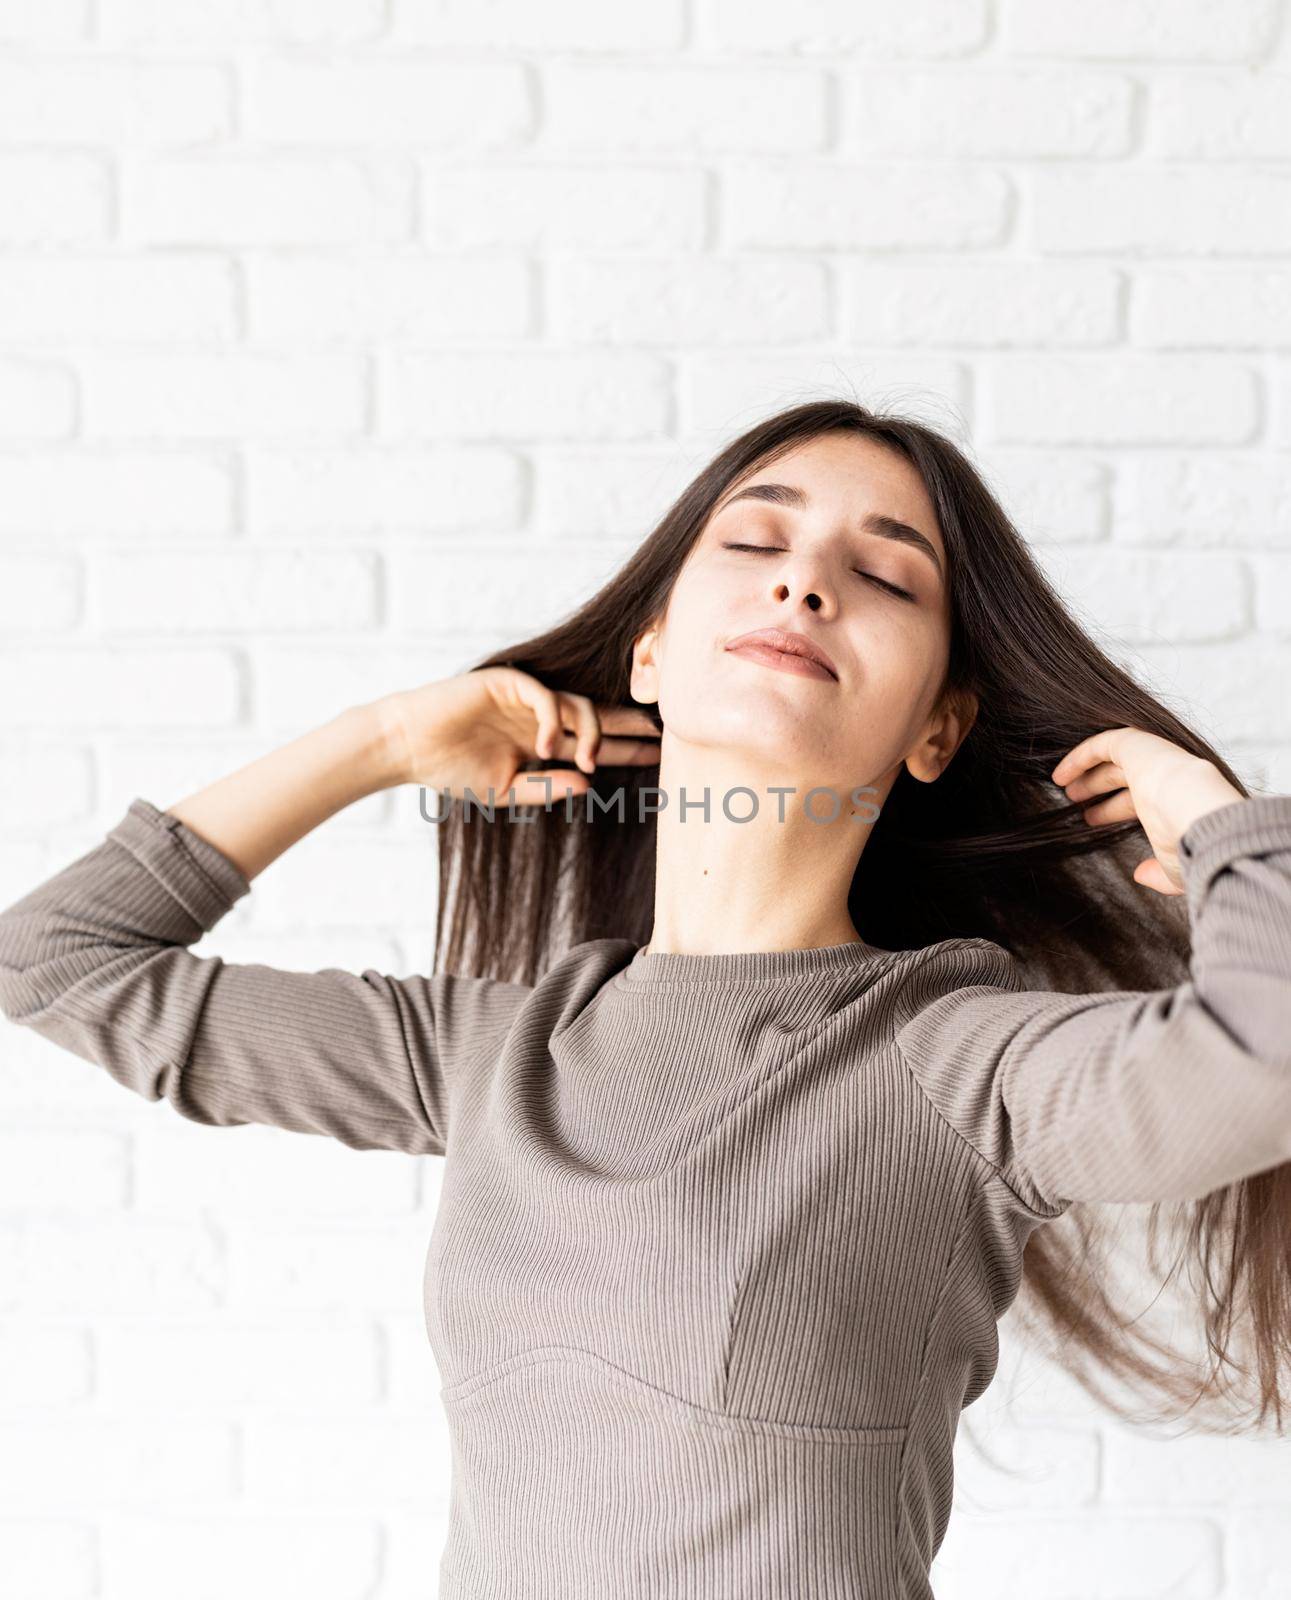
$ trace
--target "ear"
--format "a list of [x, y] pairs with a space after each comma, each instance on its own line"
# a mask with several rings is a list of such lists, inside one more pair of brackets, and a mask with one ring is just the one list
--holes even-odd
[[657, 704], [659, 698], [657, 656], [659, 641], [659, 627], [653, 623], [633, 643], [630, 677], [630, 691], [633, 699], [640, 704]]
[[915, 747], [906, 755], [905, 764], [911, 775], [921, 782], [934, 782], [941, 775], [972, 728], [979, 710], [979, 702], [976, 694], [968, 690], [954, 690], [947, 693]]

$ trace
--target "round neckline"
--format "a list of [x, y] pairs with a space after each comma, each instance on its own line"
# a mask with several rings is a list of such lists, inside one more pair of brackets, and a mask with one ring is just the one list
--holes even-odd
[[774, 983], [809, 978], [817, 975], [857, 969], [894, 954], [859, 940], [819, 947], [803, 947], [769, 951], [697, 953], [655, 952], [640, 946], [617, 976], [618, 985], [636, 992], [662, 985], [684, 984], [689, 986], [740, 983]]

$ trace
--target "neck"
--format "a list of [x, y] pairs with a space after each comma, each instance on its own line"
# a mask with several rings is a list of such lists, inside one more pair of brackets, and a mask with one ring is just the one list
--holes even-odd
[[[701, 762], [674, 747], [660, 766], [660, 786], [668, 800], [657, 818], [654, 918], [647, 953], [734, 953], [800, 949], [847, 944], [859, 939], [848, 905], [851, 883], [880, 798], [876, 787], [853, 800], [850, 792], [867, 780], [827, 782], [760, 768], [741, 754], [737, 761], [715, 760], [712, 751], [696, 752]], [[812, 797], [809, 815], [803, 799], [817, 783], [825, 790]]]

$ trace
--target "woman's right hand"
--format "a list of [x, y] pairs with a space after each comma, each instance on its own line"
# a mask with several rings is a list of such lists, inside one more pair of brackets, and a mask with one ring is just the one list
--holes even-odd
[[[459, 800], [468, 788], [486, 805], [492, 788], [496, 804], [545, 805], [588, 790], [595, 766], [655, 765], [659, 760], [659, 730], [643, 706], [598, 705], [585, 695], [551, 689], [521, 669], [490, 665], [384, 697], [379, 703], [395, 755], [396, 781], [448, 791]], [[564, 769], [519, 773], [520, 764], [534, 760], [575, 760], [581, 771]]]

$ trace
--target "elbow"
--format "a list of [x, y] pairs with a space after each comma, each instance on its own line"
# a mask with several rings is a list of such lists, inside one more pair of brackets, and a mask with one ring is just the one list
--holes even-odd
[[[7, 1021], [18, 1023], [23, 1022], [38, 1005], [36, 998], [38, 986], [33, 975], [35, 963], [19, 959], [18, 942], [7, 915], [0, 916], [0, 1012]], [[22, 944], [29, 947], [29, 940], [24, 938]]]
[[12, 909], [0, 914], [0, 1014], [11, 1023], [28, 1024], [49, 1011], [69, 988], [119, 951], [116, 947], [88, 947], [74, 942], [67, 926], [42, 915]]
[[22, 909], [22, 901], [0, 912], [0, 1011], [7, 1020], [21, 1022], [31, 1010], [36, 985], [33, 975], [50, 950], [50, 932], [44, 920]]
[[1291, 983], [1285, 978], [1276, 978], [1254, 973], [1231, 973], [1235, 981], [1226, 985], [1222, 1000], [1210, 995], [1197, 997], [1210, 1018], [1243, 1053], [1271, 1069], [1291, 1073]]
[[28, 971], [0, 966], [0, 1013], [6, 1021], [19, 1025], [32, 1025], [40, 1015], [48, 1015], [52, 1002], [49, 985], [41, 981], [38, 968]]

